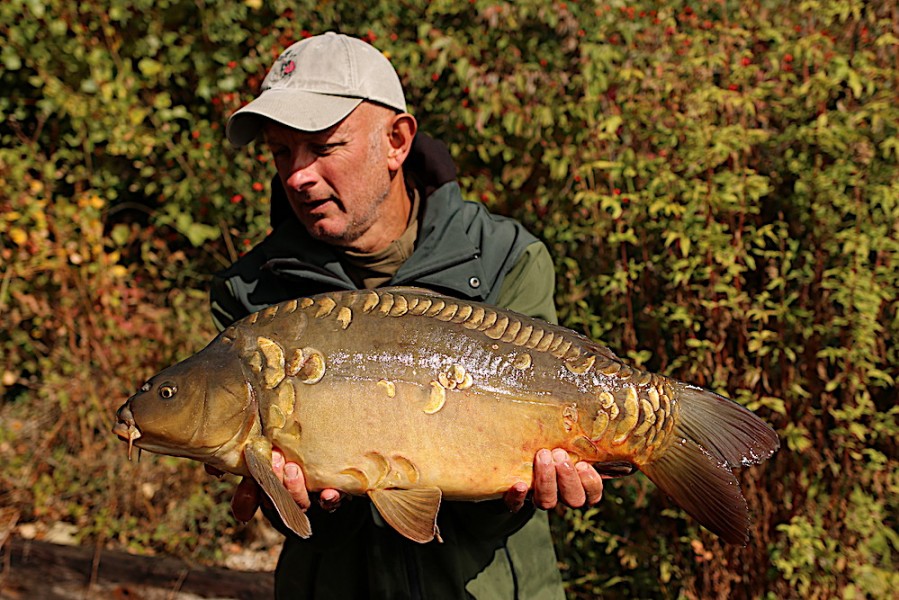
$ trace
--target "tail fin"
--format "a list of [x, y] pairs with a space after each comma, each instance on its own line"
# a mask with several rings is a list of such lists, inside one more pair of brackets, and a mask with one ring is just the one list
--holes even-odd
[[779, 448], [779, 440], [772, 428], [751, 412], [734, 402], [704, 389], [672, 381], [680, 412], [678, 422], [672, 433], [674, 441], [661, 456], [640, 468], [653, 482], [689, 514], [728, 543], [745, 544], [748, 538], [749, 518], [747, 506], [732, 470], [736, 467], [757, 464], [770, 457]]

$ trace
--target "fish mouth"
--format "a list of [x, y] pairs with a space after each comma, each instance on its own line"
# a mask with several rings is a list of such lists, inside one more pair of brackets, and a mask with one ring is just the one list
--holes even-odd
[[134, 445], [134, 441], [141, 437], [141, 433], [135, 423], [129, 406], [125, 405], [119, 410], [117, 415], [118, 421], [113, 428], [112, 432], [122, 439], [128, 441], [128, 460], [132, 460], [132, 453]]

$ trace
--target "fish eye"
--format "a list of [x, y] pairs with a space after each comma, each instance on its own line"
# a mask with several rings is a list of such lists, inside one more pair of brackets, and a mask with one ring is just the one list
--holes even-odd
[[172, 384], [167, 383], [160, 385], [158, 393], [160, 397], [165, 400], [171, 399], [177, 392], [177, 387]]

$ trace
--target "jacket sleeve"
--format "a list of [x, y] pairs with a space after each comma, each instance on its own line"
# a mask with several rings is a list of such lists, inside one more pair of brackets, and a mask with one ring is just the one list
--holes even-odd
[[558, 322], [554, 301], [555, 275], [553, 262], [545, 245], [541, 242], [534, 242], [527, 247], [522, 255], [503, 280], [497, 302], [498, 306], [555, 324]]
[[229, 280], [223, 277], [217, 275], [213, 277], [210, 289], [210, 304], [212, 317], [215, 325], [218, 331], [222, 331], [233, 323], [249, 314], [247, 310], [237, 299], [234, 294]]

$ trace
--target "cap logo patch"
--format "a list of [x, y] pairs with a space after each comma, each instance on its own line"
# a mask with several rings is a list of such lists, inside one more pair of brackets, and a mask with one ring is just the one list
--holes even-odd
[[293, 58], [296, 53], [295, 49], [288, 49], [279, 57], [273, 70], [267, 77], [262, 86], [261, 91], [265, 91], [272, 88], [280, 82], [290, 77], [292, 73], [296, 71], [297, 65]]

